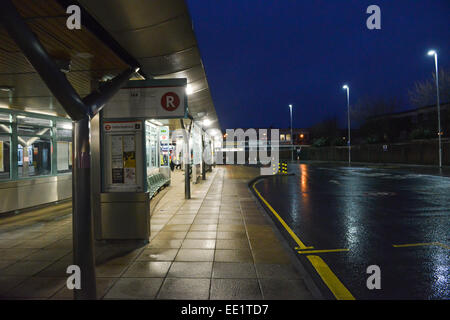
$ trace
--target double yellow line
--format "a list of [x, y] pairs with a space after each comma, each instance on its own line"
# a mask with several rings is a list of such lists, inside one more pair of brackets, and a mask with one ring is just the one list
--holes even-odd
[[309, 254], [314, 253], [335, 252], [344, 251], [348, 251], [348, 249], [315, 250], [307, 251], [310, 249], [314, 249], [314, 247], [305, 245], [280, 216], [267, 201], [256, 188], [256, 184], [260, 181], [255, 181], [252, 187], [257, 195], [277, 219], [298, 245], [297, 249], [301, 249], [297, 253], [307, 254], [307, 258], [315, 269], [321, 278], [336, 298], [338, 300], [356, 300], [350, 292], [342, 283], [325, 262], [318, 256]]

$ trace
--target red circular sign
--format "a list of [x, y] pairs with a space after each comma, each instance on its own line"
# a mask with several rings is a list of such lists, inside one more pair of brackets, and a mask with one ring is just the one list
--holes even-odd
[[169, 111], [173, 111], [177, 109], [179, 107], [180, 103], [180, 99], [176, 93], [172, 92], [167, 92], [169, 93], [164, 94], [161, 99], [161, 105], [165, 110]]

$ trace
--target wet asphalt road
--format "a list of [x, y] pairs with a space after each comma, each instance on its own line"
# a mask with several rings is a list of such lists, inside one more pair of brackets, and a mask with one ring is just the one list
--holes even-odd
[[[414, 169], [353, 167], [319, 164], [289, 164], [289, 172], [294, 172], [296, 176], [272, 177], [261, 180], [256, 184], [256, 188], [307, 246], [314, 246], [314, 249], [349, 249], [349, 252], [324, 253], [318, 254], [326, 263], [356, 299], [450, 299], [450, 177], [445, 177], [414, 173]], [[381, 270], [381, 290], [369, 290], [366, 286], [367, 275], [366, 268], [370, 265], [378, 265]], [[392, 247], [399, 244], [432, 243], [439, 243], [443, 246], [437, 244], [406, 247]], [[326, 295], [333, 297], [322, 283], [322, 289]], [[287, 232], [283, 232], [286, 238], [290, 238]]]

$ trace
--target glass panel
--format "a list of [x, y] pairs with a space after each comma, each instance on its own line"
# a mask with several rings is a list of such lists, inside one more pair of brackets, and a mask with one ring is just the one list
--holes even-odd
[[72, 122], [64, 121], [58, 121], [56, 126], [57, 128], [57, 132], [56, 134], [57, 138], [60, 138], [64, 140], [71, 140], [72, 138], [72, 128], [73, 130]]
[[57, 142], [57, 172], [62, 173], [71, 172], [72, 168], [72, 133], [73, 127], [72, 122], [68, 121], [61, 121], [57, 120], [56, 127], [57, 128], [56, 132]]
[[58, 128], [57, 131], [56, 136], [58, 139], [71, 140], [72, 140], [72, 130], [62, 129]]
[[51, 133], [51, 128], [38, 128], [31, 125], [19, 125], [17, 130], [19, 135], [40, 135], [48, 137], [50, 137]]
[[159, 167], [158, 158], [159, 151], [158, 148], [158, 134], [157, 127], [152, 127], [152, 138], [151, 142], [152, 156], [152, 167]]
[[155, 126], [148, 123], [146, 123], [146, 143], [147, 165], [147, 174], [151, 174], [152, 170], [159, 167], [158, 162], [158, 128]]
[[52, 125], [52, 120], [37, 118], [35, 118], [19, 115], [17, 117], [17, 123], [22, 124], [31, 125], [46, 126], [51, 127]]
[[0, 136], [0, 181], [3, 180], [10, 179], [10, 137], [8, 136]]
[[0, 121], [5, 122], [11, 122], [11, 115], [6, 113], [0, 113]]
[[18, 177], [24, 177], [46, 175], [51, 174], [51, 143], [49, 139], [37, 137], [32, 137], [18, 136]]
[[202, 141], [201, 130], [199, 127], [195, 126], [194, 127], [192, 131], [192, 160], [194, 165], [200, 164], [202, 159]]
[[58, 120], [56, 124], [56, 126], [58, 129], [62, 129], [71, 130], [73, 129], [73, 126], [71, 121], [60, 121]]

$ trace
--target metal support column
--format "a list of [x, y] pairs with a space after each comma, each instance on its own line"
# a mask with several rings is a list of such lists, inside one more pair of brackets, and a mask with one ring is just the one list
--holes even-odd
[[90, 129], [90, 121], [87, 117], [74, 123], [73, 134], [74, 162], [72, 175], [73, 227], [73, 252], [74, 264], [80, 267], [81, 273], [81, 290], [74, 290], [74, 295], [75, 299], [96, 299], [96, 286], [95, 263], [94, 248], [91, 207], [90, 172], [90, 143], [89, 139]]
[[180, 123], [183, 131], [183, 135], [185, 146], [184, 158], [185, 174], [185, 199], [191, 199], [190, 184], [190, 173], [189, 175], [190, 167], [190, 158], [189, 141], [190, 129], [188, 133], [187, 131], [184, 124], [183, 119], [180, 119]]
[[206, 165], [204, 157], [205, 147], [205, 137], [203, 132], [202, 134], [202, 180], [206, 180]]
[[295, 160], [294, 159], [294, 141], [293, 132], [292, 115], [292, 105], [290, 105], [290, 123], [291, 139], [291, 161]]
[[348, 113], [348, 164], [351, 165], [351, 130], [350, 117], [350, 113], [349, 96], [349, 91], [347, 91], [347, 95]]
[[[186, 162], [185, 165], [185, 199], [191, 199], [190, 184], [190, 171], [191, 167], [190, 163]], [[189, 147], [189, 144], [186, 146]]]
[[439, 83], [439, 77], [438, 62], [437, 53], [434, 54], [435, 62], [435, 68], [436, 88], [437, 103], [438, 121], [438, 139], [439, 159], [439, 168], [442, 168], [442, 138], [441, 125], [440, 104]]
[[74, 297], [78, 299], [96, 299], [95, 264], [93, 238], [93, 228], [91, 207], [90, 174], [90, 118], [100, 111], [106, 102], [123, 84], [137, 69], [133, 66], [87, 97], [82, 100], [65, 76], [56, 65], [38, 39], [23, 20], [11, 0], [2, 0], [2, 10], [0, 10], [0, 21], [10, 36], [15, 42], [69, 116], [75, 121], [73, 133], [73, 146], [74, 162], [72, 175], [73, 207], [73, 241], [74, 263], [79, 266], [81, 273], [81, 289], [74, 291]]

